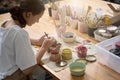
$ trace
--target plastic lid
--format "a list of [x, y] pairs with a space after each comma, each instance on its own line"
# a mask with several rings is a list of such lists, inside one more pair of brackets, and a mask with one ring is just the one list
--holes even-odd
[[93, 55], [87, 55], [86, 58], [87, 61], [91, 62], [96, 61], [96, 57]]

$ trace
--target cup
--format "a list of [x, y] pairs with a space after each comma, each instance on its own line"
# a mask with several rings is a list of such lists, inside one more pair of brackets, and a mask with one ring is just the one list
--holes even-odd
[[82, 33], [86, 32], [86, 27], [84, 22], [82, 21], [78, 21], [78, 30], [81, 34]]
[[61, 37], [62, 33], [64, 33], [66, 30], [66, 25], [65, 24], [63, 25], [57, 25], [55, 26], [57, 35], [59, 36], [57, 37]]
[[57, 10], [52, 9], [52, 17], [54, 20], [58, 20], [59, 19], [58, 12]]
[[88, 34], [90, 37], [94, 37], [94, 31], [98, 29], [96, 28], [92, 28], [88, 27]]

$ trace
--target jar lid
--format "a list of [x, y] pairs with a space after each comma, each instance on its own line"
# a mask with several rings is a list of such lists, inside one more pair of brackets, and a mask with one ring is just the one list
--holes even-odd
[[67, 62], [65, 60], [61, 60], [58, 62], [56, 62], [56, 66], [61, 67], [63, 67], [67, 65]]
[[90, 62], [96, 61], [96, 57], [93, 55], [87, 55], [85, 59]]
[[87, 64], [87, 62], [85, 58], [82, 58], [74, 60], [77, 62], [81, 62], [85, 64]]

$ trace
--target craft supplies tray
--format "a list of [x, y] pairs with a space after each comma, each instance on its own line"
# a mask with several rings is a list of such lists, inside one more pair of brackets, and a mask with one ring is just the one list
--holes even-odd
[[98, 62], [99, 62], [104, 65], [105, 65], [119, 73], [120, 73], [120, 57], [110, 52], [109, 50], [115, 48], [115, 43], [119, 41], [120, 41], [120, 35], [116, 36], [110, 39], [108, 39], [96, 44], [95, 47], [96, 47], [97, 55]]

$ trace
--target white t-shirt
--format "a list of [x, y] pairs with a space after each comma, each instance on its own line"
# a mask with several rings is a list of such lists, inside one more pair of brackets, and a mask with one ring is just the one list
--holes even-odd
[[5, 78], [7, 76], [12, 74], [13, 73], [19, 68], [22, 70], [26, 69], [36, 64], [37, 64], [33, 50], [32, 50], [30, 41], [28, 33], [23, 29], [21, 28], [17, 25], [12, 25], [14, 26], [11, 26], [7, 28], [0, 27], [0, 80]]

